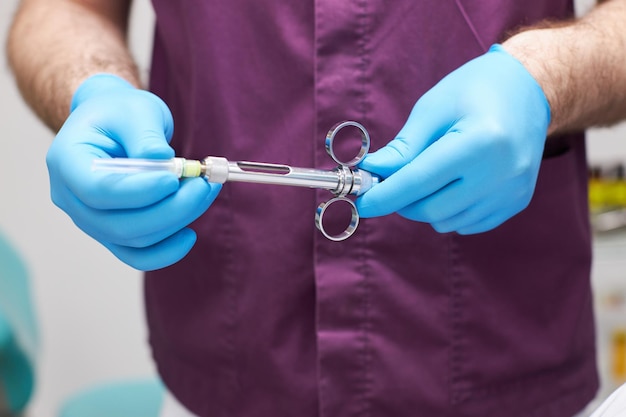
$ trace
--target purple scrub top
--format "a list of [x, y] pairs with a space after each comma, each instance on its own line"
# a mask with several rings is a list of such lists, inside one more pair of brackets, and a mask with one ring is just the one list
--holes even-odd
[[[416, 416], [461, 417], [515, 416], [568, 417], [580, 410], [595, 394], [597, 386], [591, 292], [589, 278], [591, 257], [586, 194], [586, 165], [583, 135], [549, 139], [533, 201], [527, 209], [493, 231], [476, 235], [439, 234], [429, 226], [393, 215], [363, 220], [354, 236], [343, 242], [330, 242], [315, 229], [313, 217], [316, 205], [331, 196], [324, 190], [227, 182], [215, 203], [193, 226], [199, 239], [191, 254], [174, 266], [147, 274], [145, 291], [150, 341], [158, 369], [169, 390], [188, 408], [202, 417], [412, 417]], [[178, 155], [196, 159], [208, 156], [329, 169], [335, 167], [323, 148], [326, 131], [339, 120], [357, 120], [370, 130], [373, 150], [386, 145], [403, 125], [415, 101], [446, 74], [483, 52], [517, 26], [572, 15], [570, 0], [226, 0], [153, 0], [157, 17], [150, 87], [170, 105], [175, 119], [174, 147]]]

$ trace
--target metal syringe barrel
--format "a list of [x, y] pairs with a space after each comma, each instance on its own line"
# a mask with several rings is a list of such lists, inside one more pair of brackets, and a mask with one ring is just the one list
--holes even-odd
[[344, 196], [350, 194], [361, 195], [379, 182], [378, 177], [374, 176], [369, 172], [357, 169], [352, 169], [346, 166], [340, 166], [332, 170], [326, 170], [292, 167], [286, 165], [250, 162], [243, 161], [239, 162], [230, 162], [226, 158], [209, 156], [203, 160], [203, 173], [209, 182], [222, 183], [230, 181], [282, 185], [326, 189], [338, 196]]

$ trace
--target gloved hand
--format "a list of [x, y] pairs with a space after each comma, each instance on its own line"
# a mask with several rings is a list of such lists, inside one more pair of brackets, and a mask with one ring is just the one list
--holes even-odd
[[149, 92], [137, 89], [122, 79], [109, 74], [99, 74], [89, 78], [81, 84], [74, 95], [69, 116], [50, 147], [47, 155], [52, 201], [68, 214], [79, 228], [101, 243], [122, 261], [135, 268], [142, 270], [158, 269], [172, 264], [184, 257], [195, 243], [196, 235], [187, 225], [201, 215], [215, 199], [221, 187], [199, 178], [180, 181], [170, 172], [154, 172], [129, 175], [91, 170], [94, 158], [125, 157], [167, 159], [175, 155], [169, 144], [173, 130], [172, 116], [164, 102]]
[[430, 223], [438, 232], [479, 233], [493, 229], [525, 208], [533, 195], [550, 119], [550, 108], [542, 89], [521, 63], [510, 55], [499, 45], [494, 45], [487, 53], [467, 63], [448, 75], [418, 100], [404, 126], [395, 138], [384, 147], [364, 159], [359, 167], [380, 175], [385, 180], [356, 200], [361, 217], [381, 216], [396, 212], [409, 219]]

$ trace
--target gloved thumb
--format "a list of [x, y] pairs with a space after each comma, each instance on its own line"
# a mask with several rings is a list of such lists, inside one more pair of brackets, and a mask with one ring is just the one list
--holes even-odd
[[407, 142], [405, 136], [399, 135], [385, 146], [373, 153], [367, 155], [359, 165], [359, 167], [365, 170], [376, 174], [383, 178], [389, 177], [403, 166], [410, 162], [414, 157], [415, 152], [411, 144]]

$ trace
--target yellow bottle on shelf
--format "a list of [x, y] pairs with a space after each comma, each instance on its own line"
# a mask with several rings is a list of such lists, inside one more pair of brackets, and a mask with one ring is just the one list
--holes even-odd
[[618, 385], [626, 381], [626, 329], [618, 328], [613, 331], [612, 339], [611, 360], [611, 375], [614, 383]]
[[616, 178], [613, 184], [612, 190], [613, 198], [615, 205], [620, 208], [626, 208], [626, 186], [625, 169], [623, 164], [620, 164], [617, 169]]
[[605, 194], [601, 168], [597, 166], [594, 166], [589, 168], [589, 180], [588, 195], [590, 210], [593, 213], [597, 213], [603, 211], [606, 204]]

